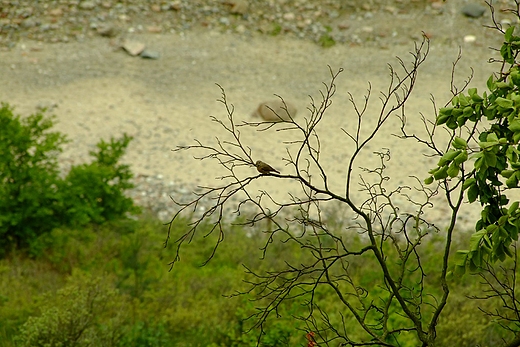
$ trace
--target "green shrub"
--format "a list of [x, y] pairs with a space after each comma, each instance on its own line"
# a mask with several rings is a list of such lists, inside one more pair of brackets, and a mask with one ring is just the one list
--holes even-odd
[[92, 163], [73, 166], [61, 186], [64, 209], [64, 216], [69, 224], [84, 225], [91, 222], [100, 223], [120, 218], [128, 212], [136, 213], [138, 210], [131, 199], [123, 195], [124, 191], [133, 187], [129, 181], [133, 176], [128, 165], [118, 164], [132, 138], [125, 134], [121, 140], [112, 140], [108, 143], [102, 140], [97, 145], [98, 150], [89, 152], [95, 159]]
[[58, 165], [58, 155], [62, 150], [61, 146], [67, 142], [65, 134], [50, 131], [53, 125], [53, 117], [47, 117], [41, 112], [23, 119], [13, 114], [13, 109], [3, 102], [0, 108], [0, 257], [13, 247], [24, 248], [29, 246], [32, 251], [37, 251], [39, 247], [35, 242], [40, 236], [48, 233], [56, 227], [66, 225], [82, 226], [88, 223], [100, 223], [124, 217], [126, 213], [137, 213], [137, 209], [130, 198], [124, 196], [124, 191], [132, 187], [130, 181], [132, 174], [128, 166], [118, 163], [132, 138], [125, 134], [120, 140], [100, 141], [97, 145], [97, 150], [90, 153], [94, 158], [92, 163], [73, 166], [65, 179], [61, 178]]
[[41, 315], [36, 317], [30, 317], [22, 327], [19, 338], [20, 346], [40, 346], [50, 347], [73, 346], [117, 346], [122, 336], [125, 317], [120, 314], [124, 311], [125, 302], [109, 284], [102, 278], [94, 278], [82, 273], [77, 273], [69, 279], [68, 285], [58, 291], [55, 295], [47, 294], [42, 297]]
[[19, 247], [27, 246], [29, 242], [38, 236], [51, 230], [62, 222], [57, 217], [57, 213], [61, 208], [62, 201], [58, 190], [59, 182], [57, 157], [61, 150], [61, 145], [66, 142], [66, 137], [60, 133], [48, 131], [53, 125], [53, 118], [45, 118], [42, 113], [38, 113], [21, 120], [19, 116], [14, 116], [11, 108], [3, 102], [0, 109], [0, 254], [13, 244]]

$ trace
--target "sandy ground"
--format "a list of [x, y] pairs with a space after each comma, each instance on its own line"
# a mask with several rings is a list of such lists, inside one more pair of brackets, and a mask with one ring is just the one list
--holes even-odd
[[[224, 136], [223, 130], [208, 117], [213, 116], [223, 119], [227, 116], [222, 104], [215, 101], [221, 96], [215, 82], [225, 87], [229, 102], [234, 104], [236, 121], [248, 120], [258, 103], [273, 98], [273, 94], [279, 94], [296, 105], [299, 111], [297, 119], [303, 123], [310, 95], [319, 100], [318, 90], [329, 80], [328, 64], [334, 71], [341, 67], [345, 71], [339, 76], [337, 93], [320, 129], [324, 167], [328, 170], [332, 189], [342, 193], [346, 164], [354, 148], [340, 128], [352, 129], [356, 118], [347, 99], [348, 91], [361, 101], [370, 81], [373, 92], [366, 123], [372, 121], [379, 111], [378, 91], [386, 89], [389, 82], [387, 62], [397, 66], [396, 55], [409, 62], [414, 43], [411, 38], [401, 39], [399, 43], [382, 48], [363, 46], [337, 45], [326, 50], [311, 42], [288, 38], [260, 36], [246, 37], [238, 35], [194, 30], [185, 34], [140, 34], [135, 37], [161, 53], [160, 60], [148, 60], [132, 57], [113, 47], [107, 39], [94, 38], [82, 43], [54, 44], [39, 44], [32, 41], [22, 42], [10, 51], [0, 52], [0, 99], [14, 105], [17, 113], [24, 115], [34, 112], [38, 106], [57, 106], [51, 110], [58, 117], [57, 129], [67, 134], [71, 140], [63, 156], [64, 165], [84, 162], [99, 139], [119, 136], [125, 132], [135, 137], [125, 159], [137, 175], [163, 175], [165, 180], [191, 188], [198, 184], [211, 185], [222, 172], [214, 163], [196, 161], [188, 152], [175, 153], [170, 150], [180, 145], [194, 144], [194, 139], [213, 144], [216, 136]], [[495, 53], [487, 49], [487, 41], [479, 41], [475, 44], [464, 44], [462, 31], [447, 45], [445, 40], [432, 38], [429, 57], [422, 68], [412, 97], [407, 104], [406, 112], [411, 132], [421, 132], [420, 113], [433, 118], [434, 112], [429, 96], [434, 95], [439, 107], [448, 101], [452, 63], [458, 55], [458, 44], [462, 46], [462, 58], [456, 80], [460, 85], [470, 72], [469, 65], [474, 69], [473, 85], [482, 90], [493, 68], [486, 60]], [[388, 171], [392, 185], [413, 184], [408, 175], [424, 178], [436, 162], [425, 157], [422, 149], [410, 141], [402, 141], [390, 135], [399, 131], [399, 124], [395, 119], [387, 124], [366, 150], [355, 166], [370, 166], [375, 163], [372, 151], [390, 147], [392, 156]], [[243, 140], [251, 149], [254, 157], [265, 160], [285, 173], [291, 173], [282, 164], [288, 146], [282, 141], [291, 139], [288, 132], [262, 132], [243, 130]], [[264, 178], [253, 189], [265, 189], [283, 200], [293, 188], [283, 180]], [[474, 23], [467, 20], [468, 32], [482, 29]]]

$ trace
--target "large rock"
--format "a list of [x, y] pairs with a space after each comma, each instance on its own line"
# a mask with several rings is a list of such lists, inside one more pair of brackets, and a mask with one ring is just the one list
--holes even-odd
[[479, 4], [473, 3], [468, 3], [463, 7], [461, 11], [464, 15], [469, 17], [476, 18], [481, 17], [485, 12], [487, 8]]
[[260, 103], [256, 110], [252, 114], [253, 117], [259, 117], [266, 121], [272, 122], [289, 121], [296, 116], [297, 110], [295, 106], [291, 103], [286, 101], [285, 104], [279, 99]]
[[132, 56], [136, 56], [140, 54], [144, 51], [145, 47], [145, 44], [141, 42], [130, 40], [125, 40], [123, 43], [123, 48], [126, 52]]

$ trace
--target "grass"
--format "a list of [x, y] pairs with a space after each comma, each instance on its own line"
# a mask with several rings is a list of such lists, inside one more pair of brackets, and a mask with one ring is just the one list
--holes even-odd
[[[78, 341], [78, 346], [94, 345], [103, 346], [255, 346], [258, 331], [247, 332], [251, 322], [246, 319], [258, 304], [244, 296], [224, 297], [245, 288], [243, 262], [260, 272], [273, 269], [287, 260], [304, 261], [305, 255], [301, 248], [285, 245], [284, 251], [278, 249], [279, 255], [262, 261], [257, 238], [246, 237], [246, 231], [240, 228], [230, 228], [214, 259], [204, 267], [200, 266], [209, 254], [213, 245], [210, 239], [198, 238], [182, 250], [182, 260], [169, 272], [169, 263], [174, 257], [175, 247], [163, 248], [166, 228], [156, 220], [122, 221], [78, 229], [55, 229], [51, 234], [40, 237], [36, 253], [31, 255], [16, 251], [0, 261], [0, 347], [43, 345], [36, 343], [62, 340], [74, 334], [72, 326], [82, 319], [87, 325], [85, 332]], [[438, 331], [440, 345], [448, 345], [455, 340], [457, 346], [471, 346], [486, 341], [488, 346], [500, 340], [501, 334], [465, 295], [478, 282], [469, 277], [463, 281], [454, 282], [448, 308], [441, 318]], [[280, 308], [281, 317], [268, 322], [263, 346], [304, 346], [306, 342], [303, 324], [291, 317], [303, 313], [305, 308], [295, 301]], [[338, 304], [331, 292], [322, 289], [315, 297], [330, 311], [332, 319], [340, 318]], [[371, 261], [364, 259], [364, 265], [351, 263], [352, 270], [358, 265], [364, 283], [377, 283], [380, 274], [367, 264]], [[437, 245], [433, 242], [425, 251], [429, 257], [423, 266], [435, 269], [437, 262], [435, 249]], [[357, 326], [349, 323], [349, 328], [353, 333]], [[411, 335], [408, 346], [414, 346], [414, 340]], [[459, 333], [460, 326], [464, 326], [464, 334]], [[394, 324], [401, 324], [396, 315]], [[182, 221], [175, 229], [183, 228]]]

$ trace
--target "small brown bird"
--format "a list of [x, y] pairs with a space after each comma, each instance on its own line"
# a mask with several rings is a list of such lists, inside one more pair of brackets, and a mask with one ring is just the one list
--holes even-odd
[[257, 162], [256, 160], [255, 166], [260, 173], [263, 174], [269, 174], [272, 172], [280, 173], [280, 172], [272, 167], [268, 164], [259, 160]]

